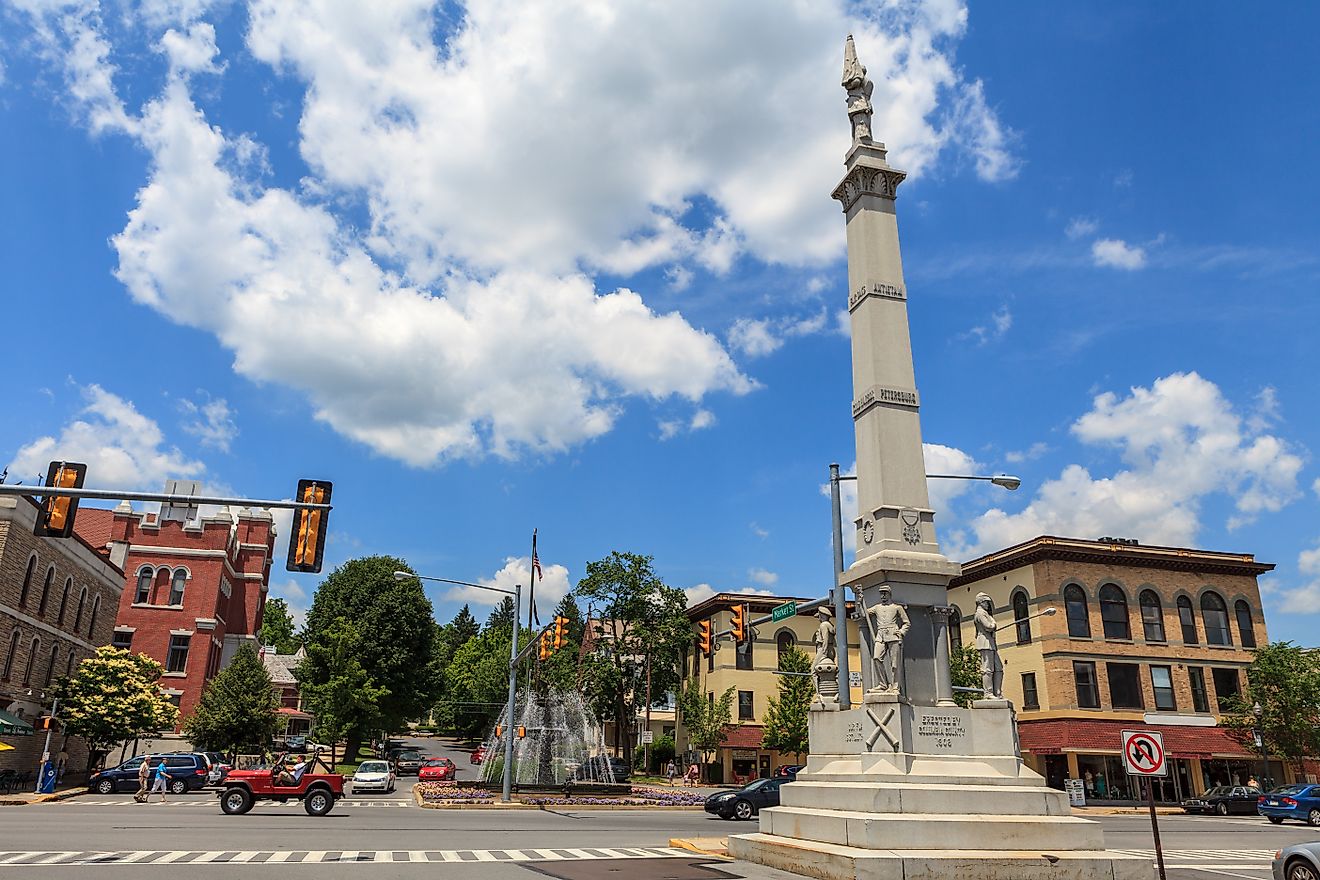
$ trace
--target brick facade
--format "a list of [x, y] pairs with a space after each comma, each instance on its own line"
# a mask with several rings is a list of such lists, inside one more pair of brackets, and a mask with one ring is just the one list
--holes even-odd
[[115, 511], [80, 510], [75, 527], [104, 540], [108, 552], [124, 571], [123, 590], [117, 606], [113, 643], [153, 657], [167, 668], [161, 681], [162, 689], [180, 706], [180, 722], [195, 708], [205, 685], [244, 643], [257, 648], [276, 533], [269, 512], [243, 509], [236, 517], [224, 512], [184, 523], [137, 513], [124, 503]]
[[[97, 648], [110, 642], [124, 581], [123, 571], [103, 553], [78, 535], [68, 539], [37, 538], [32, 533], [38, 505], [26, 497], [4, 497], [0, 499], [0, 708], [34, 725], [51, 710], [50, 684], [70, 671]], [[15, 750], [0, 751], [0, 769], [36, 772], [45, 740], [43, 731], [33, 735], [3, 737], [4, 742]], [[55, 733], [50, 744], [52, 753], [67, 750], [70, 769], [77, 771], [87, 766], [87, 750], [82, 740]]]

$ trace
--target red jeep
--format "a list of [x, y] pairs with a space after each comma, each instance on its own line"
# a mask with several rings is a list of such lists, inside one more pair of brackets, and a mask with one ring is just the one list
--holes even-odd
[[290, 799], [302, 799], [307, 814], [322, 817], [330, 812], [336, 800], [344, 796], [343, 775], [334, 772], [320, 759], [318, 750], [299, 772], [287, 766], [283, 756], [275, 761], [272, 766], [246, 770], [232, 770], [224, 780], [224, 786], [219, 794], [221, 810], [228, 815], [240, 815], [249, 811], [257, 799], [265, 799], [286, 802]]

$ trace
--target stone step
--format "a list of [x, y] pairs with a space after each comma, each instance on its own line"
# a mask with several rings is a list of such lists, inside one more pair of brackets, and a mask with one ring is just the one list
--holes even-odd
[[1071, 811], [1066, 793], [1041, 786], [1013, 786], [970, 784], [919, 784], [888, 782], [822, 782], [798, 780], [784, 786], [780, 790], [780, 805], [876, 813], [912, 813], [933, 814], [946, 813], [992, 815], [1069, 816]]
[[905, 773], [865, 772], [854, 762], [837, 762], [818, 769], [800, 771], [795, 777], [797, 781], [817, 782], [898, 783], [925, 785], [957, 785], [971, 782], [978, 785], [1012, 787], [1037, 786], [1044, 784], [1042, 777], [1025, 767], [1012, 774], [996, 774], [961, 772], [927, 772]]
[[994, 850], [1038, 849], [1043, 851], [1104, 850], [1102, 826], [1098, 823], [1067, 816], [910, 814], [892, 814], [782, 806], [760, 811], [760, 829], [762, 833], [802, 840], [817, 841], [866, 849], [940, 850], [955, 846], [959, 849]]

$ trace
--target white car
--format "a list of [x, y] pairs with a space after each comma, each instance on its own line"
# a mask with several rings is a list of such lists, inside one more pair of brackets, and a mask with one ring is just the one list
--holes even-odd
[[352, 792], [355, 794], [366, 791], [380, 791], [386, 793], [395, 791], [396, 777], [389, 763], [383, 760], [371, 760], [361, 763], [352, 778]]

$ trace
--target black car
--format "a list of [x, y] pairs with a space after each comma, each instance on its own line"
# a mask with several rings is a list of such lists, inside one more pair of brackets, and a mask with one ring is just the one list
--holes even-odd
[[782, 786], [793, 781], [792, 777], [759, 778], [740, 789], [715, 793], [706, 799], [704, 807], [705, 811], [727, 819], [735, 818], [741, 820], [751, 819], [763, 808], [779, 806], [780, 800], [780, 790]]
[[1186, 813], [1215, 813], [1219, 815], [1240, 814], [1256, 815], [1258, 799], [1263, 792], [1258, 788], [1253, 786], [1218, 786], [1208, 790], [1204, 794], [1187, 799], [1182, 802], [1182, 807]]
[[418, 775], [423, 762], [423, 757], [417, 749], [402, 748], [389, 751], [387, 759], [393, 767], [397, 776], [408, 775]]
[[128, 760], [116, 767], [93, 774], [89, 781], [89, 790], [104, 794], [127, 790], [136, 791], [138, 787], [138, 772], [142, 761], [149, 758], [151, 762], [153, 785], [155, 768], [163, 758], [169, 774], [168, 790], [175, 795], [203, 788], [207, 783], [210, 766], [205, 756], [199, 753], [174, 753], [162, 755], [140, 756]]
[[578, 781], [603, 782], [627, 782], [630, 778], [630, 769], [627, 763], [618, 757], [597, 755], [589, 758], [574, 771], [573, 778]]

